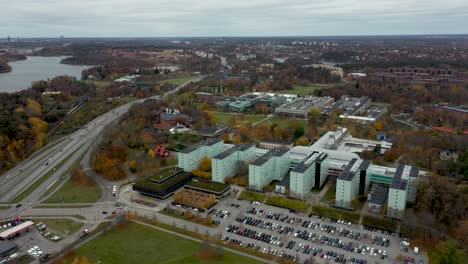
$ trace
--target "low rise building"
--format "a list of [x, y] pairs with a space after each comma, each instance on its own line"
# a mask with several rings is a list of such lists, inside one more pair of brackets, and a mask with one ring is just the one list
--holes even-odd
[[260, 148], [269, 149], [278, 148], [282, 147], [290, 149], [294, 146], [294, 142], [292, 141], [279, 140], [269, 139], [263, 139], [259, 141], [259, 146]]
[[333, 103], [334, 99], [328, 96], [326, 97], [322, 97], [308, 96], [306, 97], [297, 99], [291, 102], [283, 104], [275, 109], [275, 114], [282, 117], [296, 119], [307, 119], [311, 109], [316, 108], [320, 110], [324, 108], [329, 104]]
[[18, 248], [17, 244], [14, 243], [7, 240], [5, 241], [0, 241], [0, 258], [5, 258], [16, 252], [17, 248]]
[[248, 163], [248, 161], [255, 159], [255, 146], [252, 144], [239, 144], [213, 157], [212, 162], [212, 177], [213, 181], [218, 182], [224, 183], [226, 177], [231, 177], [235, 176], [238, 172], [239, 165], [239, 161]]
[[379, 213], [384, 206], [387, 201], [389, 191], [387, 187], [379, 185], [374, 185], [374, 186], [371, 191], [371, 192], [368, 196], [369, 204], [368, 202], [368, 207], [369, 211], [376, 213]]

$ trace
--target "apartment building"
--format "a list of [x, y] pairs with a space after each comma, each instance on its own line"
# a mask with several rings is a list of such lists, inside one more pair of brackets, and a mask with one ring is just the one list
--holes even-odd
[[224, 183], [226, 177], [230, 177], [234, 176], [238, 173], [239, 161], [247, 162], [247, 163], [255, 158], [255, 145], [251, 144], [239, 144], [213, 157], [212, 162], [212, 181]]
[[187, 172], [192, 172], [190, 171], [199, 169], [201, 160], [204, 158], [212, 158], [217, 155], [224, 151], [224, 144], [222, 139], [212, 138], [213, 139], [208, 139], [191, 146], [185, 149], [178, 153], [178, 166]]
[[257, 159], [249, 165], [249, 188], [256, 190], [262, 190], [264, 186], [270, 183], [271, 181], [276, 180], [280, 181], [286, 174], [290, 168], [290, 164], [289, 149], [285, 148], [274, 148], [269, 151]]
[[327, 171], [326, 166], [322, 166], [323, 162], [327, 158], [327, 154], [319, 152], [314, 152], [291, 170], [290, 177], [289, 187], [291, 196], [298, 197], [298, 198], [303, 197], [313, 188], [321, 188], [323, 185], [327, 177]]

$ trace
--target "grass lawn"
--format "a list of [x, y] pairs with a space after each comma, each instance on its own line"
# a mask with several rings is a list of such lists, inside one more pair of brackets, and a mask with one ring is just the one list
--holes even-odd
[[336, 190], [336, 185], [331, 183], [329, 188], [322, 198], [321, 202], [332, 204], [335, 202]]
[[378, 218], [370, 216], [363, 216], [363, 219], [362, 224], [368, 226], [370, 226], [384, 230], [395, 231], [395, 230], [397, 226], [397, 222], [391, 219], [383, 218]]
[[287, 198], [281, 197], [269, 196], [265, 203], [270, 205], [284, 208], [291, 209], [302, 212], [308, 212], [310, 205], [302, 201]]
[[25, 255], [23, 255], [18, 258], [15, 263], [20, 264], [24, 264], [31, 263], [35, 260], [34, 257], [31, 256], [27, 254]]
[[12, 207], [9, 205], [0, 205], [0, 210], [7, 210]]
[[35, 219], [36, 224], [37, 223], [42, 222], [47, 225], [47, 229], [48, 229], [52, 230], [61, 234], [65, 234], [67, 232], [69, 235], [77, 232], [83, 225], [83, 223], [74, 221], [69, 219], [62, 219], [56, 218], [58, 219]]
[[232, 113], [216, 112], [212, 112], [214, 115], [216, 119], [218, 125], [223, 125], [227, 126], [230, 124], [230, 120], [235, 117], [236, 123], [236, 124], [241, 125], [250, 125], [261, 120], [266, 118], [266, 115], [253, 115], [245, 114], [243, 120], [240, 119], [240, 114]]
[[261, 193], [244, 190], [239, 196], [239, 199], [244, 200], [255, 201], [264, 202], [266, 198], [266, 195]]
[[314, 86], [306, 87], [298, 85], [293, 85], [293, 89], [290, 90], [274, 91], [278, 93], [291, 94], [298, 94], [301, 96], [311, 94], [316, 90], [321, 88]]
[[164, 80], [159, 83], [164, 84], [170, 84], [177, 85], [177, 86], [182, 84], [186, 82], [187, 81], [197, 78], [199, 76], [190, 76], [188, 77], [184, 77], [180, 78], [170, 79]]
[[353, 213], [348, 211], [331, 208], [320, 206], [317, 206], [313, 207], [312, 212], [319, 215], [333, 219], [337, 219], [341, 220], [350, 221], [354, 223], [356, 223], [359, 221], [360, 215], [356, 213]]
[[45, 203], [92, 203], [98, 201], [101, 196], [102, 191], [99, 185], [97, 184], [91, 186], [75, 184], [69, 179], [64, 185], [51, 196], [46, 200], [43, 202]]
[[222, 259], [215, 261], [205, 261], [198, 259], [195, 255], [201, 247], [200, 243], [182, 238], [168, 233], [135, 223], [129, 223], [127, 226], [105, 233], [75, 250], [75, 256], [70, 256], [64, 263], [71, 263], [75, 257], [87, 256], [90, 264], [99, 262], [104, 263], [162, 263], [171, 264], [182, 263], [186, 264], [195, 263], [262, 263], [255, 260], [228, 252], [222, 252]]

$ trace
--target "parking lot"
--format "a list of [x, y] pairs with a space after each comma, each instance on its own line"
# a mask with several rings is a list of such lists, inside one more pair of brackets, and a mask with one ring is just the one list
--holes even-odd
[[398, 234], [361, 226], [347, 222], [325, 218], [315, 215], [308, 215], [255, 202], [241, 201], [228, 197], [223, 200], [205, 213], [205, 218], [209, 213], [219, 224], [215, 229], [221, 233], [224, 241], [255, 249], [265, 253], [300, 262], [312, 257], [319, 263], [331, 262], [340, 263], [396, 263], [396, 257], [401, 255], [406, 263], [427, 263], [427, 258], [420, 253], [415, 255], [412, 247], [404, 247], [400, 245], [402, 239]]

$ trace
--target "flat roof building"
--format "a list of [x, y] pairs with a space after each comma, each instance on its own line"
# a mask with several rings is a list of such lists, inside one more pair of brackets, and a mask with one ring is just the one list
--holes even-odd
[[7, 240], [5, 241], [0, 241], [0, 258], [4, 258], [9, 256], [14, 253], [17, 249], [18, 248], [17, 244], [14, 243]]
[[224, 183], [226, 177], [232, 177], [238, 174], [238, 170], [240, 165], [239, 162], [243, 162], [247, 163], [255, 158], [255, 145], [251, 144], [247, 144], [243, 144], [235, 145], [235, 146], [213, 157], [212, 162], [212, 177], [213, 181], [218, 182]]
[[312, 188], [321, 188], [326, 180], [328, 171], [327, 164], [325, 161], [328, 156], [326, 153], [317, 152], [313, 152], [310, 156], [306, 157], [304, 160], [291, 170], [290, 177], [290, 195], [297, 197], [302, 198], [310, 192]]
[[0, 240], [4, 240], [9, 239], [7, 238], [14, 235], [17, 233], [19, 233], [29, 228], [29, 227], [34, 225], [34, 222], [30, 221], [26, 221], [11, 228], [0, 233]]
[[269, 151], [257, 159], [249, 165], [249, 188], [256, 190], [262, 190], [264, 186], [268, 184], [274, 180], [280, 181], [286, 174], [289, 171], [290, 167], [289, 149], [285, 148], [274, 148]]
[[223, 139], [211, 138], [206, 140], [205, 140], [189, 147], [183, 150], [178, 153], [178, 166], [187, 172], [191, 172], [193, 170], [198, 170], [200, 165], [201, 160], [204, 158], [212, 158], [217, 155], [224, 151]]
[[307, 96], [282, 105], [275, 109], [275, 114], [279, 116], [288, 118], [297, 119], [307, 119], [311, 109], [316, 108], [320, 110], [329, 104], [333, 103], [334, 99], [328, 96], [327, 97], [323, 97]]

